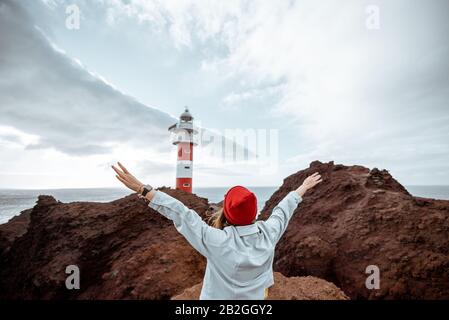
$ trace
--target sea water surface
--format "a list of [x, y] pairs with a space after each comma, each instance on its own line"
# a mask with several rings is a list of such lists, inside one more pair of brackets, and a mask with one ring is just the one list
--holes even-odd
[[[131, 194], [130, 190], [119, 188], [87, 188], [85, 189], [56, 189], [26, 190], [0, 189], [0, 224], [5, 223], [14, 216], [20, 214], [20, 212], [26, 209], [32, 208], [35, 204], [39, 195], [50, 195], [60, 201], [65, 203], [78, 201], [101, 202], [107, 202], [115, 200]], [[206, 198], [212, 203], [216, 203], [221, 202], [228, 188], [215, 187], [210, 188], [194, 188], [193, 192], [199, 196]], [[265, 203], [278, 187], [252, 187], [251, 189], [256, 195], [258, 199], [258, 205], [260, 211]]]
[[[51, 195], [61, 202], [87, 201], [100, 202], [108, 202], [125, 196], [130, 194], [129, 190], [118, 188], [92, 188], [88, 189], [66, 189], [18, 190], [0, 189], [0, 224], [5, 223], [20, 212], [34, 206], [39, 195]], [[406, 186], [407, 190], [412, 194], [416, 196], [438, 199], [444, 199], [449, 200], [449, 186]], [[193, 192], [199, 196], [209, 199], [209, 202], [214, 203], [221, 202], [228, 188], [214, 187], [209, 188], [194, 188]], [[257, 195], [259, 211], [263, 208], [264, 204], [277, 189], [279, 187], [248, 187]]]

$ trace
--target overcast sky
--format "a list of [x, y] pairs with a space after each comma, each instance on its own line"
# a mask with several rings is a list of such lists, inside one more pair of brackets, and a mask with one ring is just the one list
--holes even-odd
[[[174, 185], [176, 156], [167, 129], [187, 104], [200, 125], [220, 135], [228, 129], [274, 131], [275, 169], [265, 170], [266, 164], [255, 161], [226, 162], [202, 145], [195, 151], [194, 186], [259, 185], [279, 185], [286, 176], [306, 167], [313, 159], [388, 169], [403, 185], [449, 184], [449, 2], [444, 0], [349, 1], [242, 1], [46, 0], [26, 1], [0, 0], [0, 188], [50, 188], [118, 186], [108, 166], [120, 159], [146, 182], [156, 185]], [[76, 4], [81, 12], [80, 29], [67, 29], [67, 5]]]

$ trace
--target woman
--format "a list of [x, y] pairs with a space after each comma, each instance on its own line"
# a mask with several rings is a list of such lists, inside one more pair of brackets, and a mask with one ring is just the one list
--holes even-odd
[[138, 193], [148, 201], [150, 207], [174, 222], [176, 228], [198, 252], [207, 258], [207, 263], [200, 299], [263, 299], [267, 297], [267, 288], [274, 284], [272, 266], [275, 246], [283, 234], [294, 211], [307, 191], [322, 181], [320, 175], [316, 173], [306, 178], [299, 188], [291, 192], [274, 208], [270, 217], [265, 221], [256, 221], [257, 215], [257, 201], [255, 195], [246, 188], [239, 186], [231, 188], [225, 196], [222, 210], [213, 216], [213, 227], [204, 222], [196, 212], [188, 208], [178, 200], [164, 193], [143, 184], [132, 175], [122, 164], [118, 163], [119, 168], [112, 166], [116, 173], [116, 177], [128, 188]]

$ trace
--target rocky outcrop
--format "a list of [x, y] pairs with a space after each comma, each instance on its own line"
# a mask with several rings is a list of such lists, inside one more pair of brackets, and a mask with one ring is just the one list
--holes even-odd
[[[205, 261], [174, 228], [172, 222], [147, 207], [143, 201], [133, 195], [108, 203], [93, 203], [83, 202], [64, 204], [49, 196], [40, 196], [37, 204], [33, 209], [14, 219], [0, 228], [0, 236], [3, 240], [0, 257], [0, 299], [166, 299], [201, 281], [205, 266]], [[164, 189], [164, 191], [179, 199], [203, 216], [209, 208], [207, 200], [181, 191]], [[68, 265], [75, 265], [79, 267], [81, 277], [80, 290], [67, 290], [65, 286], [66, 275], [65, 270]]]
[[[308, 175], [318, 171], [322, 176], [324, 181], [306, 195], [294, 215], [276, 250], [274, 269], [289, 277], [310, 275], [325, 279], [334, 283], [353, 299], [449, 299], [449, 201], [427, 199], [414, 197], [385, 170], [369, 169], [359, 166], [346, 166], [329, 163], [313, 162], [310, 167], [286, 178], [283, 184], [268, 201], [261, 215], [266, 218], [277, 203], [289, 192], [297, 188]], [[380, 289], [368, 290], [364, 283], [369, 275], [364, 272], [369, 265], [378, 266], [380, 273]]]
[[[67, 204], [56, 201], [52, 196], [40, 196], [35, 207], [14, 218], [8, 223], [0, 226], [0, 299], [168, 299], [186, 290], [184, 294], [199, 291], [198, 286], [193, 286], [201, 281], [204, 274], [205, 261], [175, 229], [170, 221], [152, 210], [140, 199], [133, 195], [108, 203], [78, 202]], [[276, 274], [276, 285], [270, 290], [270, 299], [344, 299], [347, 297], [337, 288], [328, 282], [312, 277], [287, 279], [280, 274]], [[165, 188], [161, 190], [178, 199], [205, 218], [211, 207], [206, 199], [181, 191]], [[78, 266], [80, 273], [80, 290], [68, 290], [64, 284], [68, 275], [64, 272], [68, 265]]]
[[[274, 285], [269, 289], [268, 300], [348, 300], [348, 297], [338, 288], [334, 284], [318, 278], [309, 276], [307, 277], [286, 277], [276, 271], [274, 274]], [[198, 300], [201, 292], [202, 283], [198, 284], [185, 290], [180, 294], [171, 298], [174, 300]]]
[[[289, 192], [297, 188], [308, 175], [319, 171], [325, 180], [303, 198], [276, 250], [274, 269], [287, 277], [277, 274], [276, 283], [270, 292], [270, 299], [341, 299], [343, 295], [331, 282], [341, 289], [352, 299], [449, 299], [449, 201], [427, 199], [413, 197], [385, 170], [369, 169], [359, 166], [347, 166], [313, 162], [310, 167], [288, 177], [267, 203], [261, 216], [266, 219], [275, 205]], [[50, 196], [40, 196], [37, 205], [0, 227], [0, 299], [167, 299], [179, 295], [189, 287], [185, 294], [195, 297], [204, 273], [205, 261], [174, 228], [172, 222], [152, 210], [140, 199], [133, 195], [108, 203], [77, 202], [68, 204], [59, 202]], [[210, 206], [207, 200], [181, 191], [163, 188], [163, 191], [177, 198], [205, 218]], [[80, 290], [67, 290], [65, 283], [67, 276], [65, 270], [68, 265], [77, 265], [81, 273]], [[380, 269], [380, 289], [366, 289], [365, 282], [368, 276], [365, 271], [372, 264]]]
[[29, 209], [24, 211], [19, 215], [14, 217], [6, 223], [0, 225], [0, 256], [10, 249], [10, 245], [14, 242], [15, 239], [20, 237], [27, 232], [30, 219], [30, 214], [32, 210]]

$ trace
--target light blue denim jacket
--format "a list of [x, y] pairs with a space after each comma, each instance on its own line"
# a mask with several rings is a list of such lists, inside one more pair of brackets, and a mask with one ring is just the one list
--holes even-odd
[[247, 226], [228, 226], [222, 230], [209, 226], [195, 211], [188, 208], [178, 200], [158, 190], [149, 205], [153, 209], [173, 221], [176, 228], [198, 252], [207, 258], [207, 264], [200, 299], [228, 299], [232, 300], [243, 299], [264, 299], [264, 290], [274, 284], [272, 268], [275, 246], [283, 234], [294, 211], [302, 199], [297, 192], [291, 192], [274, 208], [270, 217], [265, 221], [259, 221]]

